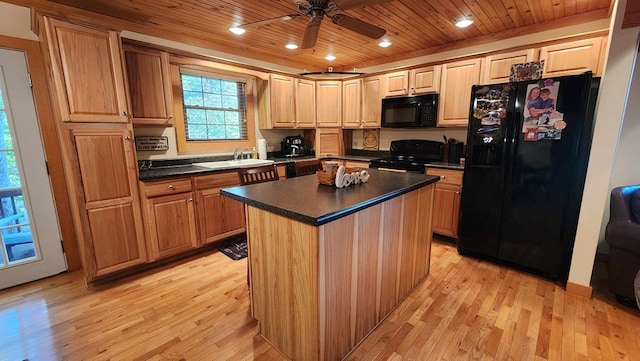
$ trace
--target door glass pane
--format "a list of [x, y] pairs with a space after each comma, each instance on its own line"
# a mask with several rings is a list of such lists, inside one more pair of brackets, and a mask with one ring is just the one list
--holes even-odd
[[0, 269], [27, 260], [36, 258], [36, 249], [33, 242], [29, 219], [22, 192], [22, 184], [18, 168], [11, 131], [9, 127], [8, 116], [3, 98], [2, 89], [0, 89], [0, 236], [0, 241], [2, 245], [2, 256], [0, 260]]

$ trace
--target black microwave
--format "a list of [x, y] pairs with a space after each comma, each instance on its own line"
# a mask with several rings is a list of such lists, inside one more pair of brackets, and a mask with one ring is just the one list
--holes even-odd
[[382, 108], [381, 121], [382, 127], [408, 128], [419, 127], [436, 127], [438, 102], [438, 94], [434, 93], [416, 96], [386, 98], [382, 99]]

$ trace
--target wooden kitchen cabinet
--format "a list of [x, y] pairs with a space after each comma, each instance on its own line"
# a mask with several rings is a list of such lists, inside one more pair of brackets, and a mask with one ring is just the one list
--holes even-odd
[[322, 157], [339, 156], [344, 154], [343, 137], [342, 128], [318, 128], [315, 132], [315, 147], [316, 157]]
[[545, 60], [543, 76], [545, 78], [562, 76], [580, 74], [587, 71], [591, 71], [597, 74], [600, 70], [604, 55], [603, 54], [602, 37], [594, 38], [541, 47], [540, 50], [540, 60]]
[[317, 81], [316, 84], [317, 106], [317, 127], [340, 127], [342, 124], [342, 106], [343, 102], [342, 95], [342, 81]]
[[295, 115], [295, 94], [296, 86], [295, 79], [291, 77], [275, 74], [271, 74], [269, 84], [270, 114], [271, 126], [275, 128], [294, 128], [296, 122]]
[[356, 128], [360, 127], [361, 118], [362, 96], [362, 79], [354, 79], [352, 80], [344, 80], [342, 83], [342, 110], [343, 108], [342, 126], [346, 128]]
[[316, 125], [316, 102], [317, 92], [315, 81], [302, 79], [297, 79], [295, 103], [296, 119], [295, 128], [314, 128]]
[[381, 124], [381, 111], [382, 91], [383, 87], [382, 80], [382, 76], [374, 76], [361, 79], [343, 81], [343, 128], [379, 128]]
[[53, 85], [62, 122], [74, 122], [125, 123], [129, 122], [123, 67], [119, 36], [117, 32], [69, 23], [49, 18], [43, 18], [44, 32], [44, 45], [50, 61]]
[[193, 181], [196, 193], [196, 201], [197, 221], [200, 242], [203, 244], [214, 242], [224, 238], [243, 233], [245, 230], [245, 221], [244, 206], [242, 203], [226, 197], [221, 196], [220, 189], [240, 185], [240, 180], [236, 171], [226, 172], [193, 177]]
[[131, 106], [131, 117], [133, 125], [150, 126], [172, 126], [174, 122], [172, 106], [172, 88], [168, 53], [163, 51], [124, 44], [123, 47]]
[[397, 72], [388, 73], [384, 75], [385, 83], [385, 87], [384, 96], [400, 96], [409, 94], [409, 71], [399, 71]]
[[148, 182], [140, 182], [140, 190], [144, 197], [144, 217], [146, 222], [150, 261], [184, 252], [198, 247], [192, 187], [190, 178], [183, 178]]
[[480, 83], [480, 68], [482, 63], [482, 59], [471, 59], [442, 65], [442, 71], [437, 125], [440, 127], [466, 127], [468, 123], [472, 86]]
[[68, 129], [72, 142], [69, 156], [73, 156], [76, 171], [70, 173], [69, 180], [76, 196], [72, 200], [82, 231], [77, 233], [86, 281], [147, 262], [147, 258], [140, 203], [137, 185], [137, 166], [134, 153], [132, 132], [127, 125], [114, 124], [109, 126], [97, 125], [75, 125]]
[[436, 66], [432, 66], [413, 69], [409, 71], [409, 86], [410, 94], [416, 94], [425, 93], [438, 92], [440, 87], [441, 67], [437, 65]]
[[360, 168], [365, 169], [369, 168], [369, 162], [361, 161], [345, 160], [344, 163], [345, 167], [350, 168]]
[[428, 175], [433, 175], [440, 176], [441, 180], [437, 182], [435, 188], [432, 227], [433, 232], [454, 238], [458, 238], [458, 230], [463, 171], [446, 169], [432, 168], [427, 168], [425, 172]]
[[518, 51], [488, 56], [486, 57], [482, 66], [482, 84], [487, 84], [508, 83], [510, 77], [512, 65], [530, 62], [536, 60], [537, 51], [533, 49], [524, 49]]

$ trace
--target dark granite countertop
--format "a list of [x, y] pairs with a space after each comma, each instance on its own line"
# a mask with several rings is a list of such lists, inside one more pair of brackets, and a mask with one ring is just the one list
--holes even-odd
[[418, 173], [401, 173], [381, 171], [374, 169], [369, 169], [370, 179], [365, 183], [339, 188], [318, 184], [317, 177], [313, 175], [286, 179], [275, 182], [270, 182], [222, 189], [221, 194], [252, 206], [315, 226], [319, 226], [385, 201], [438, 181], [440, 177], [434, 176], [428, 176]]
[[464, 165], [462, 165], [458, 163], [436, 162], [431, 162], [433, 163], [426, 163], [425, 165], [426, 167], [439, 168], [457, 170], [464, 170]]

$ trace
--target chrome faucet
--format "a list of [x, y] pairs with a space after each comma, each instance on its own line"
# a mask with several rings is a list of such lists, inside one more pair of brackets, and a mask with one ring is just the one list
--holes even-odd
[[239, 156], [241, 160], [243, 156], [243, 150], [239, 148], [236, 148], [233, 154], [233, 160], [238, 160], [238, 158]]

